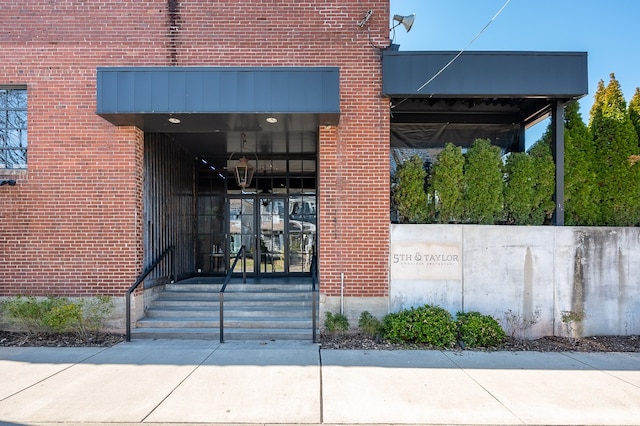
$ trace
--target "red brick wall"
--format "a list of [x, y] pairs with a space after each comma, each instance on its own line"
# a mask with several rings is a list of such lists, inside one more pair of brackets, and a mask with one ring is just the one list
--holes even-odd
[[[122, 295], [140, 271], [142, 255], [142, 134], [134, 128], [117, 128], [95, 115], [95, 77], [97, 66], [340, 66], [341, 81], [341, 121], [338, 128], [320, 130], [320, 261], [322, 289], [326, 294], [339, 294], [340, 273], [345, 272], [346, 296], [378, 296], [387, 295], [389, 212], [389, 102], [381, 97], [381, 67], [378, 47], [388, 43], [388, 0], [339, 0], [295, 1], [289, 0], [165, 1], [23, 0], [3, 3], [0, 8], [2, 59], [0, 66], [0, 85], [28, 85], [28, 172], [17, 177], [16, 187], [0, 187], [0, 296], [25, 293], [81, 295], [100, 293]], [[369, 31], [356, 25], [368, 9], [374, 10]]]

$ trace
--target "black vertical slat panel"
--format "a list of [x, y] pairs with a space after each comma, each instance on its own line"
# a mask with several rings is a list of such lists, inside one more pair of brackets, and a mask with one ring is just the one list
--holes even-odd
[[[192, 272], [195, 263], [193, 241], [191, 233], [194, 226], [193, 202], [192, 159], [188, 153], [176, 146], [168, 136], [154, 133], [145, 135], [144, 208], [144, 218], [145, 230], [144, 235], [145, 265], [151, 264], [169, 245], [176, 246], [176, 273], [180, 276], [184, 276]], [[170, 274], [170, 262], [166, 261], [152, 274], [145, 284], [148, 286], [167, 281]]]

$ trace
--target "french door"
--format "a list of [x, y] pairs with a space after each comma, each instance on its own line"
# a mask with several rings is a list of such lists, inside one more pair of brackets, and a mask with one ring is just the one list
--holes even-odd
[[[242, 246], [247, 250], [247, 273], [261, 275], [306, 273], [310, 272], [311, 257], [315, 251], [316, 233], [316, 206], [315, 196], [306, 196], [264, 195], [254, 195], [228, 196], [229, 267]], [[242, 267], [237, 264], [235, 271], [240, 272]]]

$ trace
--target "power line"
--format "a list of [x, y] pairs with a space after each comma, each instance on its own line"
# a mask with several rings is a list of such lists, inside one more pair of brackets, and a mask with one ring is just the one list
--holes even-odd
[[464, 49], [460, 50], [460, 52], [452, 59], [432, 77], [423, 84], [416, 92], [419, 92], [442, 73], [469, 48], [474, 41], [487, 29], [490, 25], [502, 12], [510, 2], [512, 0], [507, 0], [497, 13], [490, 20], [475, 36], [468, 44]]

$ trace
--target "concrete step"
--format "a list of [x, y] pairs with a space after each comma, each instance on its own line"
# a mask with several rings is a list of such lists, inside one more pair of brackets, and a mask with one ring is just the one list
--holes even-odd
[[[254, 293], [247, 292], [243, 293], [225, 293], [224, 302], [225, 306], [229, 306], [241, 304], [248, 306], [252, 306], [265, 304], [287, 306], [295, 304], [302, 306], [310, 306], [313, 299], [313, 293]], [[174, 296], [162, 295], [152, 302], [152, 306], [158, 307], [187, 306], [208, 306], [212, 307], [220, 304], [220, 297], [199, 297], [196, 295], [190, 295]]]
[[[274, 329], [286, 328], [299, 329], [301, 328], [312, 329], [312, 324], [311, 318], [300, 318], [278, 317], [263, 318], [259, 317], [225, 317], [224, 320], [225, 329], [243, 328], [247, 328], [251, 329], [255, 328]], [[143, 318], [137, 322], [138, 327], [143, 328], [208, 328], [219, 327], [219, 317], [184, 317], [180, 318], [166, 317]]]
[[[228, 286], [224, 295], [224, 327], [225, 339], [299, 339], [306, 340], [312, 338], [312, 302], [317, 293], [313, 294], [308, 280], [282, 279], [251, 279], [247, 283], [233, 282]], [[220, 298], [221, 278], [214, 281], [201, 278], [195, 278], [167, 285], [146, 310], [143, 318], [137, 321], [132, 331], [132, 338], [193, 338], [214, 339], [219, 338]]]
[[[296, 329], [281, 329], [277, 330], [265, 329], [224, 329], [224, 341], [253, 340], [312, 340], [313, 336], [311, 329], [302, 330]], [[132, 331], [132, 339], [182, 339], [219, 340], [220, 336], [219, 329], [203, 328], [171, 328], [157, 329], [137, 328]], [[319, 329], [316, 336], [320, 336]]]
[[[303, 289], [289, 288], [269, 288], [265, 287], [261, 288], [256, 287], [243, 290], [237, 289], [229, 290], [229, 289], [224, 292], [225, 296], [229, 295], [240, 294], [288, 294], [297, 295], [312, 294], [311, 290], [307, 288]], [[217, 291], [210, 292], [193, 290], [165, 290], [161, 292], [162, 297], [171, 298], [189, 297], [192, 298], [218, 298], [221, 293]]]
[[[230, 306], [225, 306], [224, 313], [226, 317], [257, 317], [272, 316], [296, 318], [297, 317], [302, 318], [311, 317], [311, 310], [305, 307], [293, 306], [256, 306], [250, 309], [244, 307]], [[187, 317], [199, 318], [214, 317], [219, 317], [219, 304], [211, 308], [205, 307], [194, 307], [190, 305], [181, 306], [155, 307], [147, 309], [145, 318], [172, 317], [176, 318]]]

